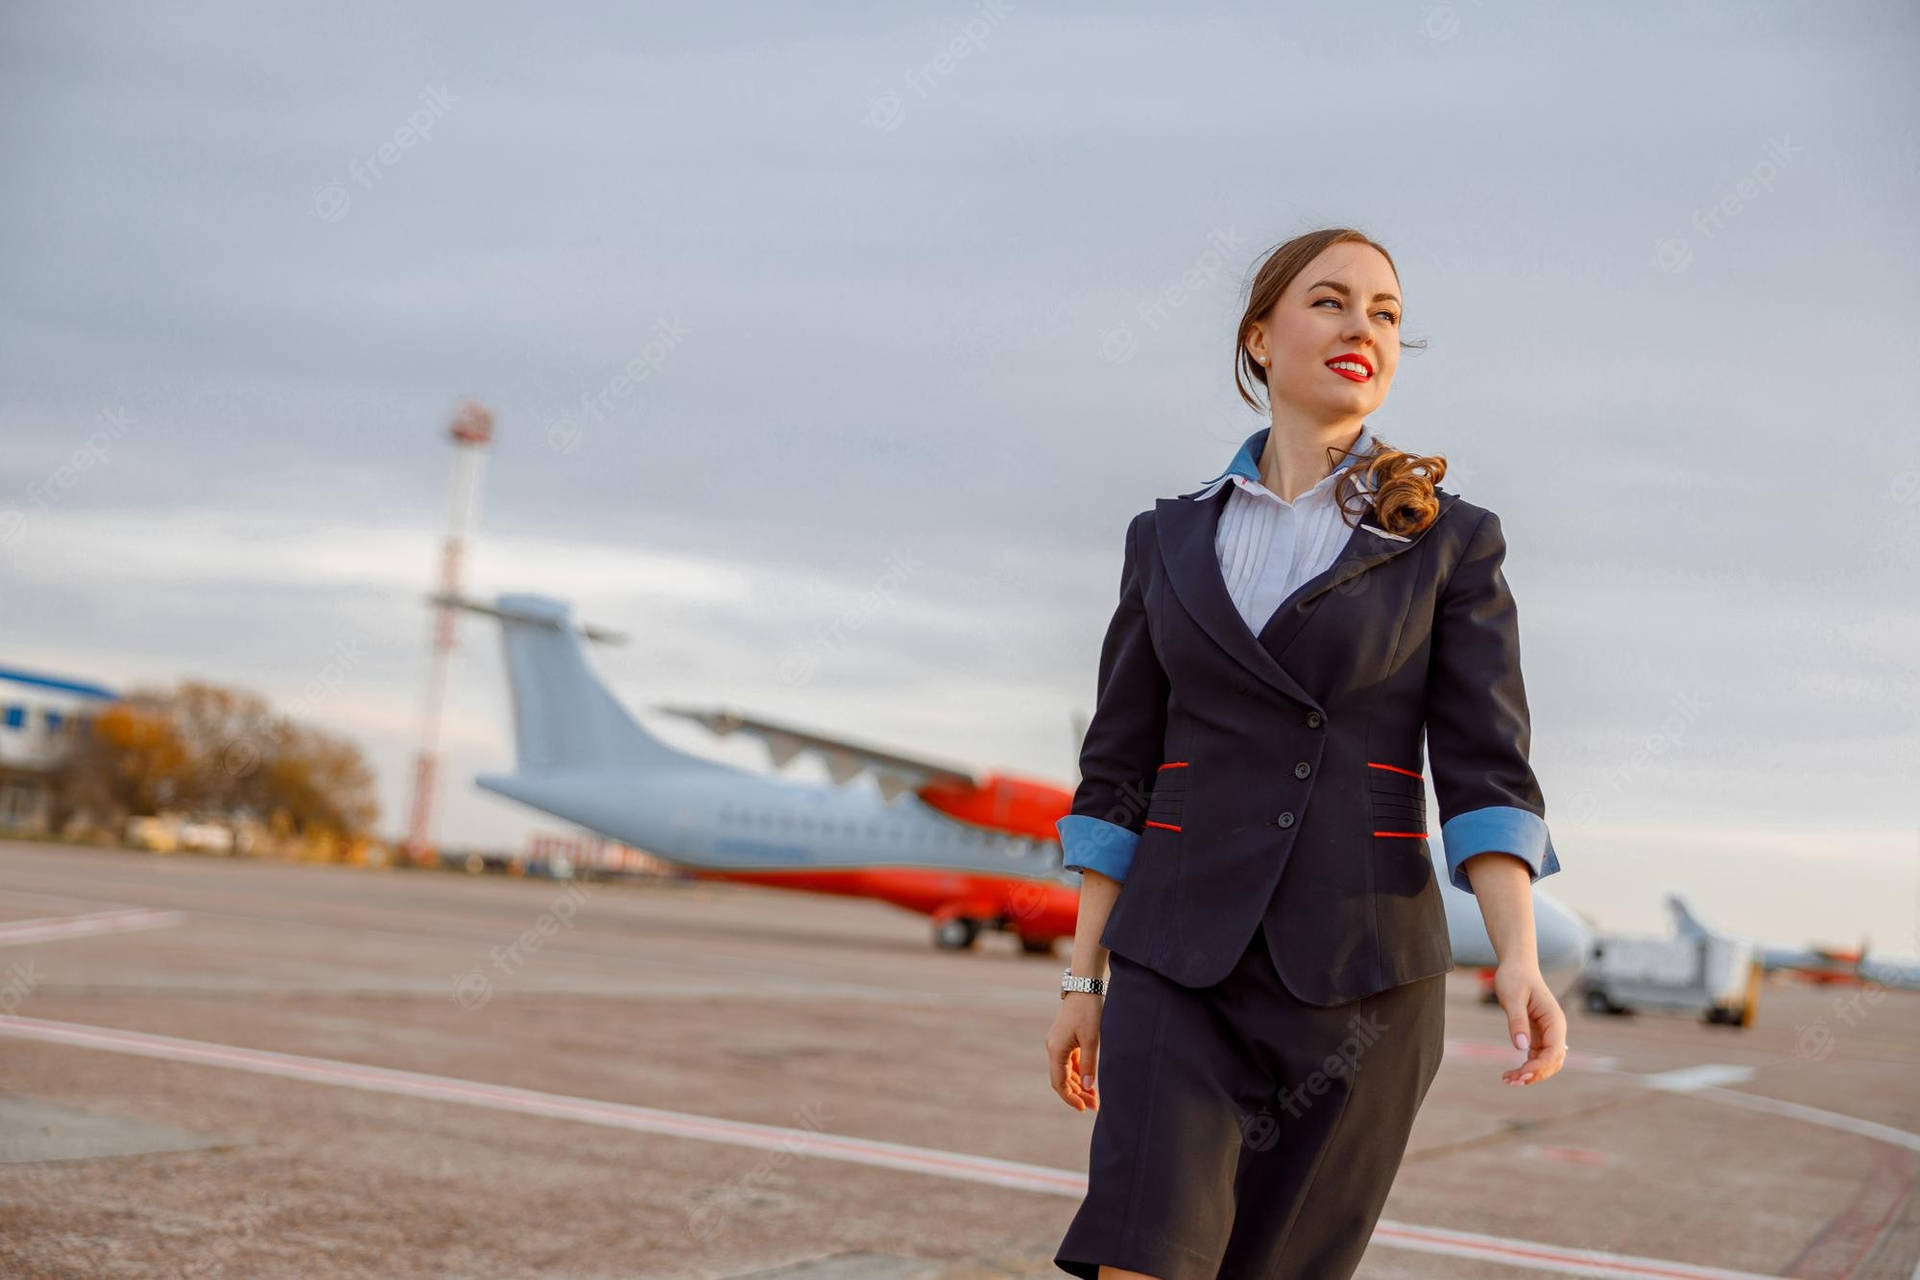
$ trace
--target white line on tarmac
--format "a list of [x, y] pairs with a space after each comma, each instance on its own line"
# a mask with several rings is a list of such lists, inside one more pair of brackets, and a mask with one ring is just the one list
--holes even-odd
[[808, 1129], [744, 1122], [392, 1069], [165, 1036], [14, 1016], [0, 1016], [0, 1034], [50, 1043], [249, 1071], [311, 1082], [489, 1107], [500, 1110], [766, 1149], [782, 1149], [882, 1167], [916, 1171], [1016, 1188], [1076, 1195], [1084, 1193], [1085, 1176], [1048, 1167], [867, 1139], [839, 1136]]
[[1885, 1142], [1912, 1151], [1920, 1151], [1920, 1135], [1859, 1118], [1743, 1091], [1708, 1087], [1691, 1095], [1759, 1112], [1798, 1119]]
[[1381, 1220], [1375, 1229], [1373, 1243], [1409, 1249], [1413, 1251], [1501, 1263], [1517, 1268], [1565, 1275], [1642, 1280], [1769, 1280], [1766, 1274], [1716, 1268], [1587, 1250], [1535, 1245], [1526, 1242], [1477, 1233], [1432, 1227], [1411, 1228]]
[[1755, 1069], [1745, 1066], [1710, 1063], [1660, 1072], [1641, 1074], [1638, 1079], [1647, 1087], [1672, 1092], [1697, 1092], [1721, 1085], [1744, 1082], [1754, 1077]]
[[185, 918], [181, 912], [138, 908], [0, 923], [0, 945], [21, 945], [65, 938], [177, 926]]
[[[1465, 1059], [1498, 1062], [1504, 1066], [1517, 1066], [1526, 1059], [1526, 1054], [1514, 1047], [1494, 1041], [1457, 1039], [1449, 1037], [1443, 1040], [1443, 1059]], [[1563, 1070], [1579, 1070], [1614, 1071], [1618, 1065], [1617, 1057], [1568, 1050], [1563, 1061]]]
[[1920, 1151], [1920, 1135], [1846, 1114], [1800, 1104], [1742, 1090], [1723, 1088], [1723, 1084], [1741, 1082], [1757, 1074], [1753, 1068], [1726, 1064], [1703, 1064], [1693, 1067], [1653, 1073], [1616, 1072], [1621, 1078], [1638, 1082], [1650, 1088], [1801, 1121], [1877, 1140], [1911, 1151]]
[[[0, 1014], [0, 1035], [46, 1043], [235, 1069], [317, 1083], [487, 1107], [498, 1110], [763, 1149], [770, 1149], [1075, 1198], [1086, 1194], [1085, 1173], [917, 1146], [830, 1134], [811, 1129], [760, 1124], [541, 1092], [475, 1081], [165, 1036]], [[1384, 1245], [1560, 1274], [1619, 1280], [1765, 1280], [1758, 1274], [1589, 1250], [1568, 1249], [1501, 1237], [1380, 1220], [1372, 1238]]]

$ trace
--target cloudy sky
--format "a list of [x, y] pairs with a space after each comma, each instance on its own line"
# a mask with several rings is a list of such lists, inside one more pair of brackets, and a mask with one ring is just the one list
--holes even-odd
[[[1920, 432], [1914, 322], [1920, 179], [1911, 5], [1702, 4], [1637, 8], [1415, 2], [1340, 7], [981, 4], [321, 7], [8, 5], [0, 22], [0, 118], [10, 197], [0, 205], [0, 660], [126, 687], [196, 676], [248, 687], [360, 742], [381, 771], [385, 827], [400, 830], [426, 661], [426, 608], [452, 468], [444, 425], [465, 394], [498, 413], [469, 565], [472, 591], [547, 591], [631, 638], [594, 659], [628, 705], [723, 702], [888, 745], [1068, 781], [1130, 515], [1215, 473], [1259, 420], [1233, 392], [1232, 337], [1249, 271], [1267, 247], [1318, 225], [1355, 225], [1389, 246], [1401, 270], [1409, 351], [1374, 428], [1396, 444], [1448, 457], [1447, 486], [1502, 515], [1521, 615], [1537, 764], [1564, 870], [1545, 886], [1611, 928], [1664, 930], [1661, 894], [1676, 889], [1722, 928], [1920, 952]], [[477, 792], [471, 775], [512, 764], [497, 634], [468, 620], [449, 689], [444, 839], [508, 847], [561, 825]], [[658, 716], [661, 735], [722, 759], [760, 759]]]

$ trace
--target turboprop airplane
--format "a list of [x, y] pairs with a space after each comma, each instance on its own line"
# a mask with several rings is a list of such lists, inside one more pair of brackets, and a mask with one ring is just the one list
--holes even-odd
[[[1850, 985], [1920, 990], [1920, 960], [1913, 957], [1868, 957], [1868, 942], [1864, 938], [1857, 950], [1814, 945], [1802, 947], [1755, 942], [1758, 963], [1764, 973], [1785, 972], [1802, 981], [1818, 985]], [[1708, 931], [1677, 894], [1668, 894], [1666, 900], [1678, 933], [1693, 937], [1705, 936]]]
[[[1068, 812], [1073, 792], [1052, 783], [882, 749], [721, 709], [655, 708], [700, 722], [718, 734], [744, 732], [764, 740], [777, 769], [805, 751], [824, 760], [832, 782], [823, 784], [764, 775], [674, 749], [644, 729], [598, 679], [586, 661], [582, 640], [618, 641], [617, 634], [574, 623], [566, 602], [531, 594], [501, 594], [492, 604], [436, 593], [429, 601], [495, 618], [501, 625], [514, 722], [515, 771], [477, 775], [478, 786], [663, 859], [698, 878], [879, 899], [932, 917], [935, 945], [950, 949], [970, 948], [984, 928], [1013, 933], [1027, 952], [1048, 953], [1075, 929], [1080, 874], [1063, 870], [1054, 821]], [[1587, 925], [1544, 891], [1535, 889], [1536, 934], [1542, 970], [1576, 976], [1592, 937]], [[1467, 969], [1496, 963], [1473, 898], [1448, 885], [1440, 862], [1443, 898], [1456, 965]]]

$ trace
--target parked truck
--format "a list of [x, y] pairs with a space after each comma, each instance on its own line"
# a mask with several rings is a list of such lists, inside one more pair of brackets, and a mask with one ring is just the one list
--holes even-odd
[[1749, 939], [1713, 933], [1699, 926], [1674, 900], [1680, 930], [1673, 936], [1603, 935], [1595, 939], [1578, 981], [1586, 1008], [1594, 1013], [1620, 1014], [1647, 1008], [1698, 1014], [1707, 1022], [1750, 1026], [1755, 1015], [1763, 970], [1755, 944]]

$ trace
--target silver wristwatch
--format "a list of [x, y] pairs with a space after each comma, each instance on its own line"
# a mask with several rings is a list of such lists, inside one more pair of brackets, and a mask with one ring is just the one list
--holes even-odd
[[1061, 986], [1061, 997], [1063, 1001], [1068, 992], [1084, 992], [1105, 996], [1107, 984], [1107, 978], [1075, 976], [1070, 968], [1063, 970]]

